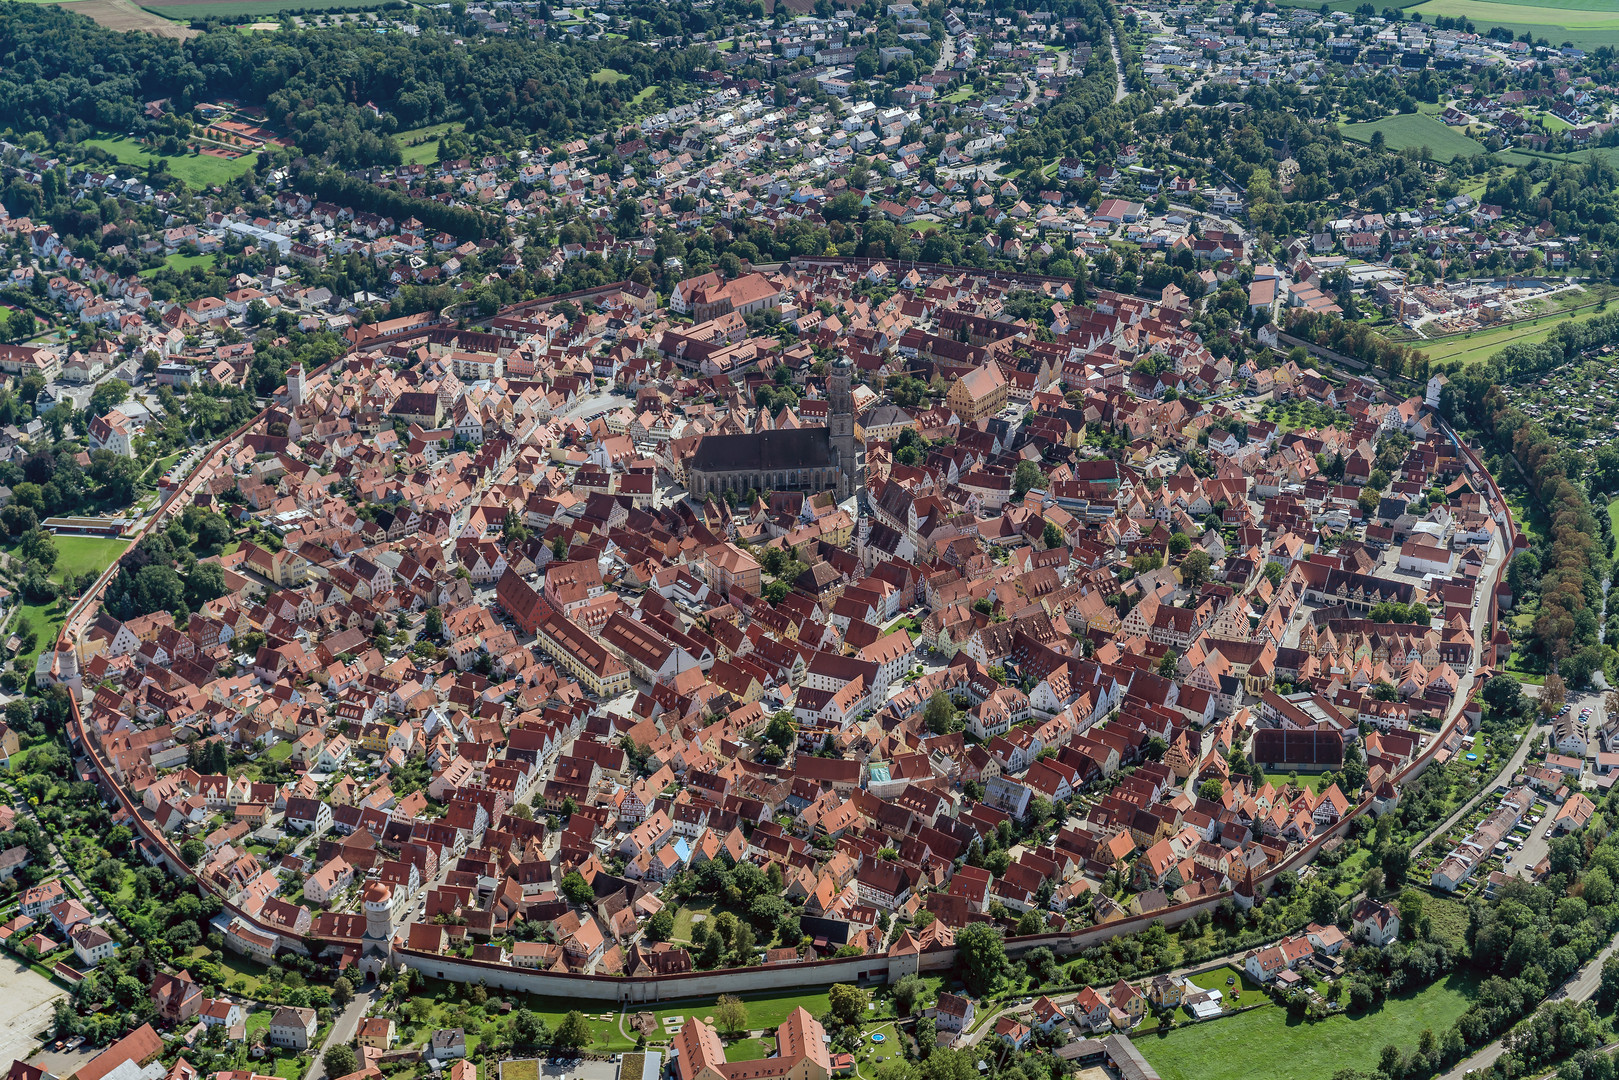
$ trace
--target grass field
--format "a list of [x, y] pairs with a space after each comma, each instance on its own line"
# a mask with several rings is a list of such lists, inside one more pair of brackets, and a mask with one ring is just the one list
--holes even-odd
[[[91, 537], [55, 537], [54, 541], [58, 552], [58, 557], [50, 577], [60, 583], [69, 575], [77, 576], [89, 571], [101, 572], [127, 547], [128, 541]], [[8, 631], [15, 632], [20, 628], [22, 620], [26, 620], [38, 635], [34, 649], [19, 653], [19, 658], [26, 663], [37, 657], [40, 652], [53, 646], [64, 620], [56, 611], [55, 602], [46, 605], [20, 604], [18, 619], [9, 624]]]
[[1477, 984], [1472, 978], [1454, 975], [1417, 993], [1390, 998], [1381, 1007], [1355, 1016], [1339, 1014], [1315, 1023], [1290, 1020], [1287, 1010], [1272, 1004], [1234, 1016], [1182, 1027], [1163, 1036], [1138, 1039], [1136, 1046], [1165, 1080], [1246, 1080], [1257, 1075], [1279, 1080], [1321, 1080], [1343, 1069], [1376, 1070], [1382, 1046], [1389, 1044], [1411, 1049], [1424, 1027], [1442, 1033], [1467, 1009]]
[[1459, 359], [1466, 363], [1474, 363], [1485, 359], [1509, 344], [1533, 344], [1545, 341], [1555, 327], [1562, 322], [1570, 319], [1578, 321], [1594, 317], [1599, 313], [1594, 307], [1569, 314], [1553, 313], [1525, 322], [1432, 341], [1418, 340], [1412, 345], [1429, 356], [1430, 362]]
[[128, 545], [127, 540], [95, 537], [57, 536], [54, 541], [58, 556], [52, 575], [53, 579], [62, 580], [70, 574], [76, 577], [92, 570], [98, 574], [112, 564]]
[[139, 276], [149, 278], [154, 276], [166, 266], [178, 270], [185, 270], [196, 266], [211, 267], [217, 259], [217, 254], [198, 254], [194, 255], [178, 252], [167, 257], [164, 266], [153, 267], [139, 271]]
[[55, 602], [45, 605], [36, 605], [26, 604], [20, 605], [18, 618], [10, 625], [10, 629], [14, 632], [20, 629], [22, 620], [26, 620], [37, 633], [38, 639], [34, 649], [18, 653], [18, 658], [29, 666], [42, 650], [53, 646], [64, 620], [55, 610]]
[[[1262, 989], [1258, 984], [1253, 982], [1247, 974], [1238, 967], [1227, 965], [1227, 966], [1200, 973], [1191, 977], [1192, 984], [1204, 989], [1218, 989], [1229, 999], [1235, 993], [1245, 991], [1256, 991]], [[1227, 979], [1236, 980], [1228, 984]]]
[[[463, 130], [466, 124], [460, 120], [395, 133], [394, 138], [401, 148], [404, 161], [413, 164], [433, 163], [438, 159], [441, 137], [446, 134]], [[419, 140], [425, 140], [414, 145]]]
[[651, 98], [658, 92], [659, 88], [658, 84], [653, 84], [642, 89], [631, 99], [630, 104], [634, 106], [643, 104]]
[[750, 1061], [763, 1059], [773, 1054], [775, 1049], [770, 1040], [750, 1038], [731, 1043], [726, 1046], [726, 1061]]
[[1445, 125], [1432, 116], [1416, 113], [1386, 117], [1373, 122], [1343, 125], [1340, 129], [1345, 138], [1370, 143], [1374, 132], [1381, 131], [1387, 147], [1397, 150], [1427, 146], [1437, 161], [1448, 161], [1460, 156], [1469, 156], [1487, 152], [1481, 143]]
[[[257, 159], [256, 153], [229, 160], [208, 155], [166, 156], [171, 175], [195, 187], [204, 187], [228, 182], [248, 171]], [[99, 148], [109, 153], [120, 163], [143, 167], [153, 158], [165, 156], [154, 154], [135, 140], [121, 136], [92, 138], [83, 141], [82, 146]], [[218, 5], [227, 8], [231, 5]]]
[[690, 942], [692, 930], [696, 915], [701, 912], [705, 913], [711, 905], [700, 902], [694, 905], [683, 905], [675, 914], [674, 927], [671, 936], [675, 941]]
[[613, 85], [628, 78], [628, 76], [611, 68], [601, 68], [591, 75], [591, 82], [601, 85]]
[[1619, 44], [1619, 9], [1609, 0], [1558, 0], [1546, 3], [1523, 0], [1513, 3], [1494, 3], [1487, 0], [1427, 0], [1413, 9], [1426, 16], [1465, 16], [1471, 20], [1480, 34], [1500, 25], [1518, 34], [1528, 31], [1537, 39], [1544, 37], [1554, 46], [1570, 40], [1587, 49]]

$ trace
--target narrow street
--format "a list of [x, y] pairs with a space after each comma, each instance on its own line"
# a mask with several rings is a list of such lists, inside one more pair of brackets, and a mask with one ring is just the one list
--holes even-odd
[[354, 1038], [361, 1020], [372, 1005], [373, 997], [372, 991], [358, 992], [350, 1003], [334, 1022], [327, 1038], [316, 1053], [304, 1080], [327, 1080], [327, 1072], [323, 1060], [325, 1051], [333, 1046], [349, 1042]]
[[1121, 101], [1127, 96], [1128, 91], [1126, 85], [1124, 75], [1124, 61], [1117, 33], [1112, 34], [1111, 45], [1116, 71], [1116, 85], [1114, 99], [1115, 104]]

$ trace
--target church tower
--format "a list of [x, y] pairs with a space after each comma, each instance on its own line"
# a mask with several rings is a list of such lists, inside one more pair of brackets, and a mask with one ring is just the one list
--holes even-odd
[[853, 430], [854, 424], [852, 397], [852, 364], [847, 357], [840, 357], [832, 366], [827, 382], [829, 440], [840, 474], [837, 494], [840, 501], [848, 498], [863, 486]]

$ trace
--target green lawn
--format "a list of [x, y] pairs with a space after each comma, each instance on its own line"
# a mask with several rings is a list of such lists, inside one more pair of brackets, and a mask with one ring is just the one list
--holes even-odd
[[1419, 992], [1390, 998], [1378, 1009], [1354, 1016], [1339, 1014], [1315, 1023], [1290, 1019], [1287, 1010], [1272, 1004], [1230, 1017], [1179, 1027], [1166, 1035], [1139, 1039], [1137, 1047], [1165, 1080], [1244, 1080], [1261, 1075], [1272, 1080], [1322, 1080], [1343, 1069], [1375, 1071], [1383, 1045], [1393, 1044], [1407, 1050], [1413, 1047], [1424, 1027], [1442, 1033], [1468, 1008], [1478, 983], [1472, 977], [1456, 974]]
[[601, 85], [613, 85], [628, 78], [628, 76], [614, 69], [608, 68], [602, 68], [593, 73], [591, 77], [592, 82]]
[[711, 909], [711, 903], [699, 902], [695, 904], [683, 906], [676, 912], [671, 938], [676, 941], [690, 943], [692, 927], [695, 920], [694, 916], [699, 913], [705, 913]]
[[659, 88], [658, 84], [654, 84], [644, 88], [633, 97], [630, 102], [631, 106], [641, 105], [650, 99], [658, 92]]
[[405, 146], [401, 148], [402, 158], [405, 163], [412, 164], [432, 164], [437, 162], [439, 157], [440, 140], [435, 139], [415, 146]]
[[726, 1061], [750, 1061], [764, 1059], [774, 1053], [775, 1049], [770, 1040], [762, 1039], [743, 1039], [726, 1045]]
[[28, 668], [41, 651], [52, 646], [65, 620], [56, 610], [56, 603], [44, 605], [24, 604], [20, 606], [18, 619], [12, 623], [10, 628], [14, 632], [20, 631], [22, 620], [27, 620], [38, 636], [35, 648], [19, 653], [19, 657], [24, 663]]
[[1374, 132], [1382, 131], [1387, 147], [1397, 150], [1427, 146], [1432, 152], [1436, 161], [1448, 161], [1459, 156], [1469, 156], [1485, 153], [1485, 147], [1475, 140], [1445, 125], [1434, 117], [1416, 113], [1386, 117], [1373, 122], [1342, 125], [1340, 129], [1345, 138], [1369, 143]]
[[[1218, 989], [1229, 999], [1236, 991], [1253, 991], [1261, 988], [1242, 970], [1236, 966], [1228, 965], [1191, 976], [1192, 983], [1203, 989]], [[1227, 979], [1235, 979], [1235, 984], [1228, 984]]]
[[183, 271], [194, 267], [211, 268], [217, 260], [217, 254], [191, 254], [177, 252], [166, 257], [164, 264], [139, 271], [139, 276], [146, 278], [154, 277], [165, 267]]
[[245, 1023], [247, 1039], [251, 1043], [255, 1035], [262, 1031], [267, 1031], [270, 1025], [274, 1010], [266, 1009], [258, 1009], [248, 1014]]
[[1424, 902], [1424, 912], [1431, 921], [1435, 934], [1455, 951], [1465, 948], [1466, 934], [1469, 923], [1469, 915], [1466, 903], [1450, 897], [1431, 896]]
[[132, 872], [125, 868], [119, 887], [113, 894], [116, 902], [124, 904], [133, 904], [135, 900], [134, 878]]
[[99, 574], [113, 563], [130, 543], [126, 540], [98, 537], [58, 536], [53, 540], [59, 555], [51, 577], [59, 581], [64, 580], [67, 575], [78, 576], [91, 571]]
[[442, 135], [462, 131], [466, 125], [461, 120], [438, 124], [397, 133], [394, 138], [401, 148], [404, 161], [413, 164], [423, 164], [437, 162], [439, 155]]
[[[256, 160], [257, 154], [247, 154], [234, 160], [201, 154], [166, 156], [171, 175], [195, 187], [205, 187], [228, 182], [248, 171]], [[105, 150], [123, 164], [144, 167], [152, 158], [165, 156], [154, 154], [135, 140], [125, 136], [84, 139], [81, 145]], [[208, 13], [204, 9], [215, 5], [184, 7], [182, 18], [200, 17]], [[232, 2], [216, 5], [223, 9], [239, 10], [239, 5]], [[151, 9], [160, 14], [167, 14], [154, 5]]]
[[287, 740], [282, 740], [271, 746], [266, 753], [268, 759], [275, 762], [285, 761], [292, 754], [296, 744]]
[[[862, 1080], [873, 1080], [888, 1062], [903, 1059], [904, 1053], [901, 1035], [893, 1023], [884, 1023], [865, 1028], [856, 1057], [856, 1075]], [[878, 1033], [884, 1036], [882, 1043], [874, 1043], [871, 1036]]]
[[450, 121], [395, 133], [394, 139], [403, 143], [426, 137], [436, 138], [448, 133], [463, 131], [466, 124], [462, 121]]

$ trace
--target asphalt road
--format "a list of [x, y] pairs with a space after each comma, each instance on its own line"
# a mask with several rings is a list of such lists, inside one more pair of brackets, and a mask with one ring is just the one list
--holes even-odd
[[[1548, 1000], [1568, 999], [1577, 1002], [1589, 1000], [1595, 993], [1600, 983], [1601, 970], [1606, 959], [1614, 953], [1616, 942], [1612, 941], [1564, 985], [1561, 992], [1554, 990]], [[1487, 1068], [1499, 1058], [1506, 1048], [1501, 1040], [1496, 1040], [1470, 1057], [1457, 1064], [1454, 1068], [1441, 1076], [1439, 1080], [1459, 1080], [1471, 1073]]]
[[327, 1072], [323, 1060], [325, 1051], [333, 1046], [349, 1042], [354, 1039], [360, 1022], [371, 1006], [373, 999], [372, 993], [368, 991], [356, 995], [334, 1023], [325, 1041], [315, 1055], [309, 1070], [303, 1080], [327, 1080]]

